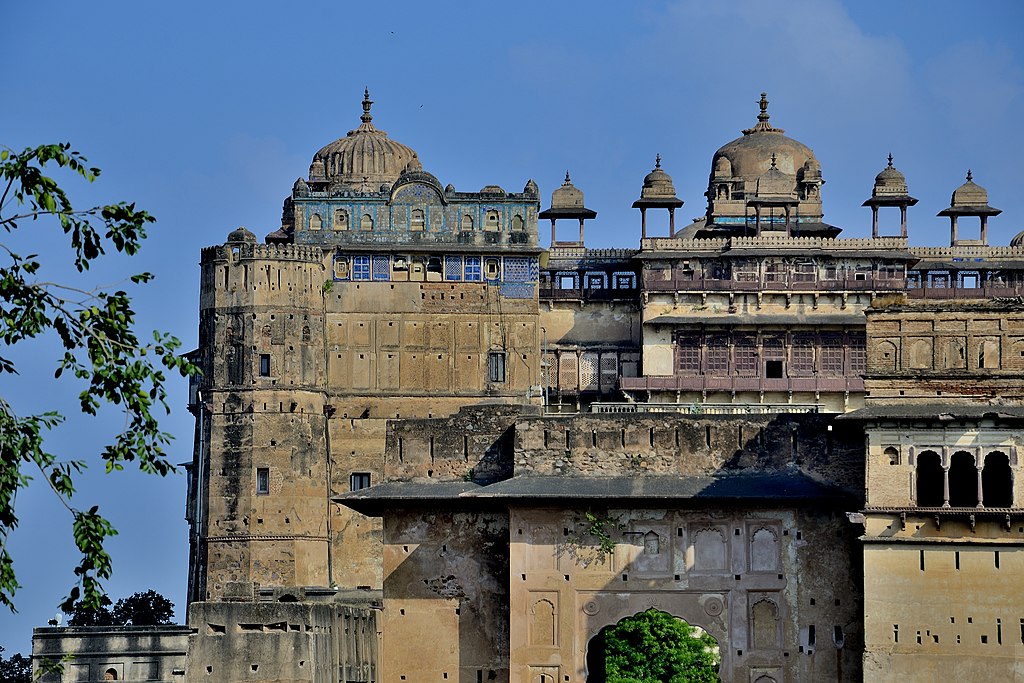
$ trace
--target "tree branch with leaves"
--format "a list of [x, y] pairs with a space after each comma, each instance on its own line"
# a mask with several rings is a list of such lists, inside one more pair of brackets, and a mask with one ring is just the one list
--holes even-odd
[[[142, 471], [163, 476], [174, 470], [164, 449], [172, 437], [160, 429], [156, 415], [169, 412], [166, 385], [168, 374], [192, 376], [198, 369], [178, 352], [179, 339], [156, 330], [146, 342], [139, 338], [131, 299], [125, 291], [86, 287], [77, 282], [52, 282], [38, 278], [43, 262], [36, 253], [19, 254], [2, 235], [28, 229], [52, 228], [57, 235], [32, 235], [30, 242], [49, 245], [60, 234], [67, 240], [74, 268], [81, 277], [109, 249], [130, 256], [137, 253], [154, 218], [127, 202], [76, 209], [64, 189], [48, 174], [52, 168], [63, 169], [91, 184], [101, 173], [65, 142], [22, 150], [0, 149], [0, 326], [0, 376], [19, 373], [9, 350], [24, 344], [44, 347], [43, 336], [54, 335], [58, 341], [54, 377], [79, 383], [78, 406], [83, 414], [95, 417], [104, 406], [114, 406], [124, 412], [124, 425], [98, 453], [108, 473], [132, 463]], [[110, 577], [113, 563], [103, 543], [117, 532], [96, 506], [79, 507], [74, 499], [75, 477], [87, 468], [89, 457], [63, 458], [47, 449], [45, 435], [65, 419], [58, 411], [19, 415], [9, 399], [0, 395], [0, 603], [14, 611], [14, 597], [19, 585], [7, 543], [10, 532], [18, 526], [17, 493], [35, 477], [44, 480], [70, 516], [80, 560], [74, 571], [77, 580], [60, 606], [67, 612], [77, 603], [98, 609], [104, 596], [101, 581]], [[148, 283], [154, 276], [146, 271], [130, 277], [134, 284]]]

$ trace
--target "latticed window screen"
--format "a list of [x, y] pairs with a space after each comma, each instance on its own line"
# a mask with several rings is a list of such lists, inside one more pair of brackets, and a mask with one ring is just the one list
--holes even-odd
[[749, 337], [745, 337], [737, 340], [734, 347], [734, 363], [737, 374], [750, 376], [756, 374], [757, 366], [757, 352], [755, 340]]
[[814, 264], [809, 262], [795, 264], [794, 273], [794, 281], [799, 282], [810, 282], [814, 281], [816, 268]]
[[631, 272], [615, 272], [613, 275], [613, 287], [616, 289], [636, 289], [636, 275]]
[[843, 350], [840, 340], [835, 337], [828, 337], [823, 340], [821, 351], [821, 370], [824, 375], [841, 376], [843, 373]]
[[687, 374], [695, 374], [699, 373], [700, 367], [700, 357], [699, 338], [691, 336], [680, 336], [677, 341], [677, 367], [679, 372]]
[[558, 355], [552, 352], [548, 352], [544, 357], [546, 365], [542, 370], [542, 381], [546, 381], [549, 387], [556, 387], [558, 383]]
[[595, 353], [584, 353], [580, 359], [580, 389], [584, 391], [596, 391], [599, 387], [599, 356]]
[[813, 373], [813, 347], [810, 340], [806, 339], [797, 339], [792, 349], [792, 357], [791, 368], [795, 375], [809, 375]]
[[860, 336], [851, 340], [851, 372], [858, 375], [866, 372], [866, 344], [864, 336]]
[[372, 279], [376, 281], [385, 281], [390, 280], [391, 270], [391, 266], [390, 257], [386, 255], [374, 255], [372, 258]]
[[572, 353], [564, 353], [559, 355], [558, 371], [559, 387], [564, 390], [574, 391], [578, 388], [579, 378], [578, 374], [579, 366], [577, 356]]
[[600, 378], [601, 390], [606, 392], [615, 390], [618, 372], [617, 363], [617, 357], [613, 354], [603, 354], [600, 359]]
[[716, 375], [725, 375], [728, 371], [728, 345], [725, 337], [712, 337], [708, 339], [707, 350], [707, 372]]
[[530, 259], [518, 257], [506, 257], [504, 260], [504, 282], [530, 282]]
[[481, 257], [469, 256], [465, 258], [465, 281], [481, 281]]
[[445, 256], [445, 260], [444, 267], [446, 280], [457, 281], [462, 279], [463, 275], [463, 260], [461, 256]]

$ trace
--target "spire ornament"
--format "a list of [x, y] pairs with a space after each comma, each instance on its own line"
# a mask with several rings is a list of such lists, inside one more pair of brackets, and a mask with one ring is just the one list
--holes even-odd
[[891, 152], [888, 155], [888, 168], [893, 168], [893, 156]]
[[362, 102], [363, 113], [361, 116], [361, 121], [365, 124], [370, 124], [373, 118], [370, 111], [373, 101], [369, 99], [368, 87], [364, 87], [364, 98]]
[[660, 164], [661, 160], [660, 153], [656, 154], [656, 163], [655, 168], [660, 170], [661, 166]]
[[758, 121], [753, 128], [742, 130], [744, 135], [760, 132], [767, 132], [784, 133], [784, 129], [774, 127], [769, 123], [770, 116], [768, 112], [768, 106], [769, 102], [766, 92], [762, 92], [758, 102], [759, 108]]
[[967, 182], [972, 182], [973, 178], [971, 169], [968, 169], [966, 177]]

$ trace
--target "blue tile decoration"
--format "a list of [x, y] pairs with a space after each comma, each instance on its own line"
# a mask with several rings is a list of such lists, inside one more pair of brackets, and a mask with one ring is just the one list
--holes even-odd
[[504, 282], [527, 282], [531, 281], [531, 259], [523, 257], [506, 257], [504, 260]]
[[375, 281], [386, 281], [390, 280], [391, 269], [390, 258], [388, 255], [373, 255], [372, 260], [372, 279]]
[[500, 287], [501, 295], [507, 298], [514, 299], [531, 299], [534, 297], [535, 285], [531, 283], [503, 283]]
[[461, 256], [445, 256], [445, 280], [458, 281], [463, 279], [463, 260]]

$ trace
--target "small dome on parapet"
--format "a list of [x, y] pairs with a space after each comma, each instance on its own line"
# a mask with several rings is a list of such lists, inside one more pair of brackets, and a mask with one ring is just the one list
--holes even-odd
[[227, 243], [256, 243], [257, 239], [255, 235], [244, 227], [241, 226], [230, 232], [227, 239]]
[[487, 185], [480, 190], [480, 194], [484, 194], [500, 196], [506, 196], [506, 191], [498, 185]]
[[795, 194], [793, 185], [792, 178], [778, 169], [777, 164], [776, 156], [773, 152], [771, 156], [771, 164], [769, 169], [758, 177], [756, 187], [756, 195], [759, 197], [787, 197]]
[[821, 178], [821, 168], [820, 163], [816, 158], [812, 157], [807, 160], [801, 168], [800, 179], [803, 180], [816, 180]]
[[952, 193], [951, 202], [951, 207], [983, 206], [988, 204], [988, 197], [987, 190], [973, 182], [973, 177], [972, 173], [969, 169], [966, 176], [966, 182], [959, 187]]
[[312, 163], [309, 170], [309, 177], [310, 181], [322, 181], [326, 180], [326, 175], [325, 166], [323, 160], [319, 158], [315, 158]]
[[656, 157], [656, 163], [654, 169], [645, 176], [641, 193], [641, 198], [648, 199], [675, 198], [676, 192], [671, 176], [661, 168], [661, 158], [659, 153]]
[[730, 160], [724, 156], [720, 156], [715, 160], [713, 172], [714, 177], [719, 178], [727, 178], [732, 176], [732, 165]]
[[1024, 231], [1021, 231], [1014, 236], [1010, 241], [1010, 246], [1017, 247], [1024, 246]]
[[966, 182], [952, 192], [951, 206], [937, 214], [941, 216], [964, 215], [989, 216], [998, 215], [1002, 211], [988, 205], [988, 197], [987, 190], [973, 182], [973, 175], [969, 168], [966, 177]]
[[875, 178], [872, 197], [887, 196], [904, 196], [908, 194], [908, 186], [904, 175], [893, 166], [893, 155], [889, 154], [887, 167], [882, 170]]
[[300, 177], [295, 182], [293, 185], [293, 196], [302, 197], [309, 196], [310, 189], [305, 180]]
[[532, 196], [539, 196], [539, 187], [533, 179], [529, 179], [524, 187], [524, 194]]
[[556, 189], [552, 194], [551, 209], [576, 208], [582, 208], [584, 205], [584, 196], [583, 192], [574, 186], [571, 181], [569, 172], [566, 171], [565, 179], [562, 186]]
[[451, 183], [450, 183], [444, 188], [445, 194], [451, 194], [455, 192], [456, 190], [455, 186]]

